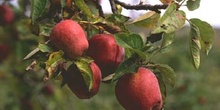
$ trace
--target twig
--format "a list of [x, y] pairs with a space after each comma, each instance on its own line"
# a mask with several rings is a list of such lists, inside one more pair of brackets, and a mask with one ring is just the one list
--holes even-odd
[[104, 13], [102, 9], [102, 7], [99, 2], [99, 0], [95, 0], [95, 4], [97, 9], [98, 9], [99, 13], [100, 16], [104, 18]]
[[111, 7], [113, 13], [117, 13], [117, 10], [116, 5], [114, 0], [109, 0]]
[[167, 5], [153, 5], [145, 4], [139, 5], [141, 4], [136, 5], [132, 5], [122, 2], [118, 0], [114, 0], [115, 3], [118, 4], [127, 9], [142, 10], [150, 10], [154, 11], [158, 13], [160, 13], [159, 9], [165, 9], [169, 6]]

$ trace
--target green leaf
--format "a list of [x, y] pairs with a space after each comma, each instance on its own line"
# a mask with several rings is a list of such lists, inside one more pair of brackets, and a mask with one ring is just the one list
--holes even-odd
[[142, 52], [142, 49], [144, 45], [143, 40], [140, 35], [136, 34], [130, 34], [118, 33], [120, 34], [115, 34], [115, 37], [117, 44], [123, 47], [128, 49], [133, 52], [137, 53], [141, 58], [146, 59], [147, 56], [146, 56], [144, 52]]
[[82, 75], [89, 91], [92, 89], [93, 85], [93, 75], [92, 71], [90, 67], [90, 64], [93, 60], [91, 58], [87, 57], [81, 57], [79, 58], [74, 62], [78, 68]]
[[200, 36], [200, 32], [198, 27], [191, 22], [190, 25], [190, 43], [189, 41], [190, 47], [190, 51], [193, 63], [193, 64], [196, 69], [199, 68], [200, 62], [200, 52], [201, 46], [199, 38]]
[[51, 47], [50, 47], [45, 44], [39, 43], [38, 47], [40, 51], [44, 52], [48, 52], [49, 53], [53, 51]]
[[198, 27], [200, 35], [200, 36], [199, 40], [200, 38], [201, 48], [203, 52], [204, 52], [208, 55], [209, 52], [212, 47], [213, 44], [215, 39], [215, 32], [211, 25], [208, 23], [204, 21], [199, 20], [201, 19], [193, 18], [195, 19], [190, 19], [191, 25], [192, 23], [197, 27]]
[[164, 33], [163, 35], [163, 39], [161, 45], [162, 50], [164, 48], [165, 48], [171, 44], [172, 44], [173, 40], [174, 40], [175, 32], [170, 32], [172, 33]]
[[162, 95], [163, 103], [167, 102], [165, 101], [167, 96], [166, 86], [164, 80], [163, 81], [163, 76], [161, 74], [157, 74], [159, 75], [157, 76], [160, 88], [160, 90]]
[[166, 19], [164, 16], [163, 19], [160, 20], [158, 26], [151, 32], [154, 33], [159, 33], [163, 32], [167, 33], [171, 33], [179, 29], [185, 25], [186, 16], [184, 12], [185, 11], [176, 11], [170, 14], [171, 15], [166, 15]]
[[185, 11], [178, 10], [177, 12], [177, 8], [178, 8], [176, 3], [174, 2], [170, 4], [161, 18], [159, 19], [157, 27], [156, 26], [152, 32], [153, 34], [155, 33], [159, 33], [163, 32], [168, 33], [174, 32], [175, 30], [179, 29], [184, 26], [186, 18], [186, 16], [184, 12]]
[[126, 60], [121, 64], [119, 66], [115, 72], [115, 73], [112, 79], [112, 82], [115, 81], [125, 74], [128, 73], [136, 73], [136, 72], [140, 65], [139, 66], [138, 60], [139, 60], [137, 56], [133, 56], [131, 57]]
[[174, 70], [169, 66], [165, 64], [156, 64], [155, 67], [159, 70], [163, 77], [164, 81], [168, 82], [168, 84], [171, 84], [169, 85], [174, 86], [176, 82], [176, 76]]
[[200, 0], [188, 0], [187, 3], [187, 5], [186, 5], [189, 11], [193, 11], [199, 8], [200, 4]]
[[59, 71], [56, 71], [59, 69], [59, 65], [65, 61], [63, 58], [64, 52], [62, 51], [57, 51], [59, 52], [55, 52], [51, 53], [48, 59], [45, 63], [46, 63], [46, 68], [45, 68], [47, 71], [47, 77], [46, 75], [45, 80], [52, 79], [58, 76], [59, 75]]
[[136, 34], [128, 34], [121, 33], [113, 35], [115, 36], [116, 41], [118, 44], [119, 45], [125, 48], [127, 48], [140, 49], [138, 50], [142, 49], [143, 45], [144, 45], [143, 40], [140, 35]]
[[34, 25], [36, 21], [40, 16], [42, 16], [42, 15], [45, 11], [48, 0], [31, 0], [31, 20]]
[[158, 21], [160, 17], [160, 14], [157, 13], [153, 11], [149, 11], [151, 12], [147, 12], [147, 13], [142, 15], [133, 21], [134, 22], [128, 23], [131, 24], [135, 24], [137, 26], [150, 29], [156, 26], [156, 24]]
[[39, 27], [39, 35], [44, 36], [50, 36], [51, 30], [53, 29], [54, 25], [48, 23], [44, 24], [46, 23], [42, 24], [40, 24]]
[[74, 2], [75, 6], [76, 6], [81, 10], [85, 13], [84, 14], [91, 18], [93, 18], [93, 14], [92, 13], [85, 2], [83, 1], [85, 0], [74, 0]]

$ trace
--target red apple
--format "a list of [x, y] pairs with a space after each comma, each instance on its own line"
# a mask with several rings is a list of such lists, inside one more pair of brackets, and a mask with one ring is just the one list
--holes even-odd
[[67, 85], [76, 96], [81, 99], [88, 99], [92, 97], [98, 93], [101, 81], [101, 72], [98, 66], [93, 62], [90, 65], [91, 71], [92, 69], [93, 77], [93, 83], [92, 88], [89, 92], [89, 90], [82, 75], [82, 74], [74, 64], [69, 67], [65, 73], [62, 73], [62, 75], [64, 79], [64, 80], [67, 84]]
[[52, 43], [59, 49], [63, 50], [68, 57], [72, 59], [76, 59], [78, 57], [82, 56], [83, 52], [88, 49], [88, 41], [86, 37], [85, 33], [81, 26], [76, 22], [72, 20], [64, 20], [56, 24], [52, 30], [50, 37]]
[[89, 48], [87, 52], [87, 55], [93, 58], [95, 62], [100, 68], [102, 72], [102, 76], [105, 77], [109, 75], [110, 74], [114, 73], [116, 69], [119, 65], [124, 59], [125, 53], [124, 48], [119, 46], [116, 42], [113, 35], [111, 34], [98, 34], [89, 39]]
[[8, 57], [8, 56], [10, 52], [10, 47], [6, 44], [0, 44], [0, 62], [1, 62]]
[[50, 84], [45, 84], [42, 88], [42, 93], [46, 95], [53, 95], [54, 93], [54, 89], [52, 85]]
[[12, 23], [14, 19], [14, 14], [12, 10], [9, 6], [3, 5], [1, 5], [0, 8], [0, 26], [4, 26]]
[[138, 73], [129, 73], [125, 74], [120, 78], [116, 84], [115, 89], [115, 94], [117, 99], [122, 106], [127, 110], [161, 110], [162, 106], [162, 96], [160, 90], [160, 89], [157, 78], [156, 77], [153, 72], [146, 68], [140, 67], [137, 72]]

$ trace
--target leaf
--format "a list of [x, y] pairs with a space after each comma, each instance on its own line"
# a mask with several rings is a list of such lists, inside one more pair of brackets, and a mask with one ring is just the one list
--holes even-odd
[[200, 32], [198, 27], [192, 23], [190, 23], [190, 51], [194, 67], [197, 69], [199, 68], [200, 62], [200, 52], [201, 46], [199, 38], [200, 36]]
[[74, 62], [78, 68], [82, 75], [87, 86], [89, 91], [91, 91], [91, 90], [93, 86], [93, 74], [91, 69], [90, 66], [91, 61], [93, 61], [91, 58], [87, 57], [81, 57]]
[[187, 5], [186, 5], [189, 11], [193, 11], [199, 8], [200, 6], [200, 0], [188, 0], [187, 3]]
[[60, 50], [61, 51], [51, 53], [48, 59], [45, 63], [46, 63], [46, 68], [45, 69], [47, 70], [47, 74], [45, 78], [47, 81], [47, 79], [51, 79], [57, 76], [59, 74], [55, 74], [59, 71], [57, 71], [59, 65], [64, 62], [63, 56], [64, 54], [64, 52]]
[[112, 79], [112, 82], [115, 81], [125, 74], [128, 73], [135, 73], [139, 67], [140, 65], [139, 66], [138, 61], [139, 59], [135, 56], [133, 56], [131, 57], [126, 60], [121, 64], [119, 66], [115, 72], [115, 73]]
[[128, 49], [133, 52], [137, 53], [141, 58], [146, 59], [147, 56], [146, 56], [144, 52], [142, 52], [142, 49], [144, 45], [143, 40], [140, 35], [136, 34], [130, 34], [118, 33], [120, 34], [116, 34], [114, 35], [116, 40], [117, 44], [123, 47]]
[[163, 4], [167, 4], [171, 3], [172, 0], [160, 0]]
[[175, 33], [176, 32], [172, 32], [170, 33], [164, 33], [163, 36], [163, 41], [162, 39], [161, 47], [162, 49], [170, 45], [170, 43], [171, 45], [174, 39]]
[[200, 38], [201, 47], [202, 51], [206, 53], [208, 55], [209, 52], [212, 47], [213, 44], [215, 39], [215, 32], [211, 25], [208, 23], [204, 21], [199, 20], [201, 19], [193, 18], [195, 19], [190, 19], [191, 24], [192, 23], [197, 27], [198, 27], [200, 35], [200, 36], [199, 40]]
[[48, 23], [43, 23], [45, 24], [40, 24], [39, 27], [39, 35], [44, 36], [50, 36], [51, 30], [52, 30], [54, 25], [52, 25]]
[[86, 15], [91, 18], [93, 18], [93, 14], [92, 13], [85, 2], [83, 1], [85, 0], [73, 0], [75, 5], [76, 6], [86, 14], [84, 15]]
[[134, 22], [128, 23], [131, 24], [135, 24], [137, 26], [150, 29], [156, 26], [156, 24], [158, 21], [160, 17], [160, 14], [157, 13], [153, 11], [149, 11], [151, 12], [147, 12], [147, 13], [142, 15], [133, 21]]
[[167, 95], [166, 86], [164, 80], [163, 81], [163, 76], [161, 74], [157, 74], [157, 76], [160, 88], [161, 94], [162, 94], [163, 104], [164, 105], [166, 101], [165, 102]]
[[45, 11], [48, 0], [31, 0], [31, 18], [32, 24], [35, 24], [35, 22]]
[[169, 66], [165, 64], [156, 64], [155, 67], [159, 70], [162, 75], [164, 80], [169, 83], [172, 87], [175, 85], [176, 81], [176, 76], [174, 70]]
[[22, 59], [25, 60], [26, 60], [30, 58], [38, 52], [41, 50], [38, 48], [36, 48], [27, 55]]
[[128, 34], [121, 33], [113, 35], [115, 36], [116, 41], [118, 44], [119, 45], [126, 48], [141, 49], [142, 49], [142, 48], [144, 44], [143, 45], [143, 40], [140, 35], [136, 34]]
[[174, 3], [173, 3], [170, 5], [169, 6], [161, 18], [159, 19], [157, 27], [156, 26], [152, 32], [153, 33], [159, 33], [163, 32], [168, 33], [174, 32], [175, 30], [179, 29], [184, 26], [186, 18], [186, 16], [184, 12], [184, 11], [179, 10], [178, 12], [177, 9], [177, 5]]
[[45, 44], [39, 43], [38, 47], [40, 51], [45, 52], [51, 53], [53, 51], [51, 47], [50, 47]]

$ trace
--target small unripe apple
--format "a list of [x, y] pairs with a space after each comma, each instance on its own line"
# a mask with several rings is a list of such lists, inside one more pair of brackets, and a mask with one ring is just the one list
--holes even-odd
[[10, 47], [6, 44], [0, 44], [0, 62], [1, 62], [8, 57], [8, 56], [10, 52]]
[[91, 64], [90, 62], [90, 67], [92, 71], [93, 78], [93, 82], [92, 87], [90, 91], [89, 90], [82, 75], [83, 73], [79, 71], [79, 69], [75, 66], [77, 65], [71, 65], [64, 74], [63, 72], [62, 75], [67, 85], [76, 96], [81, 99], [88, 99], [92, 97], [98, 93], [101, 81], [101, 72], [98, 66], [93, 62]]
[[88, 41], [84, 31], [80, 25], [76, 22], [72, 20], [64, 20], [56, 24], [52, 30], [50, 37], [52, 43], [59, 49], [63, 50], [66, 55], [70, 58], [72, 59], [76, 59], [78, 57], [82, 56], [83, 52], [88, 49]]
[[138, 73], [128, 73], [123, 75], [117, 82], [115, 88], [115, 94], [118, 101], [126, 110], [161, 110], [162, 106], [162, 96], [160, 90], [160, 89], [157, 78], [156, 77], [153, 72], [152, 73], [149, 69], [142, 67], [140, 67], [137, 72]]
[[116, 42], [113, 35], [111, 34], [98, 34], [89, 39], [89, 48], [87, 52], [87, 55], [94, 59], [95, 63], [99, 66], [102, 72], [102, 76], [105, 77], [109, 75], [110, 74], [114, 73], [116, 69], [119, 65], [124, 59], [125, 53], [124, 48], [119, 46]]
[[9, 6], [3, 5], [1, 5], [0, 8], [0, 26], [4, 26], [12, 23], [14, 19], [14, 14], [12, 10]]

